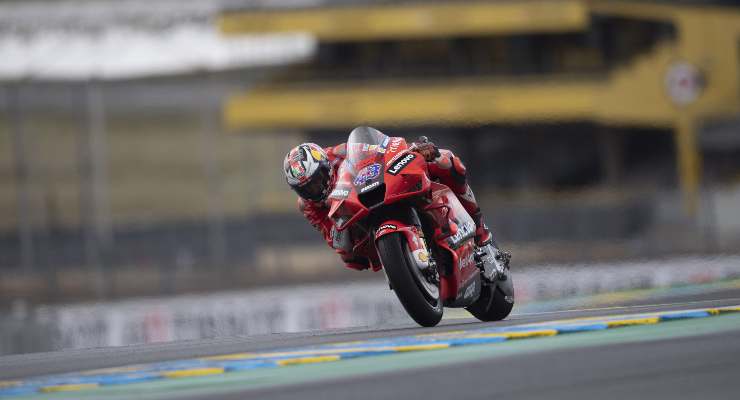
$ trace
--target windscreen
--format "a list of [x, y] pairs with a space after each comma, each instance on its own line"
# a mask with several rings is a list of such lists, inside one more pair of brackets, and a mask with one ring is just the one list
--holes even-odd
[[355, 171], [358, 169], [354, 168], [360, 164], [365, 160], [369, 158], [375, 158], [379, 151], [382, 153], [390, 140], [388, 136], [375, 129], [367, 127], [358, 127], [351, 132], [347, 142], [347, 150], [348, 154], [347, 159]]

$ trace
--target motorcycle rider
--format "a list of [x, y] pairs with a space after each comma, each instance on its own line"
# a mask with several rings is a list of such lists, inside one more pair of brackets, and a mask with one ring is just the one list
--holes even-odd
[[[299, 208], [305, 217], [323, 236], [325, 240], [340, 256], [346, 267], [358, 270], [369, 269], [369, 260], [365, 257], [358, 257], [343, 249], [333, 245], [334, 237], [337, 233], [332, 220], [328, 217], [329, 209], [327, 199], [336, 184], [338, 167], [347, 155], [347, 144], [342, 143], [332, 147], [323, 148], [313, 143], [303, 143], [289, 151], [284, 160], [284, 171], [287, 183], [299, 195], [298, 202]], [[424, 139], [410, 145], [409, 150], [420, 154], [427, 162], [430, 178], [448, 186], [455, 194], [465, 209], [472, 217], [476, 225], [475, 240], [478, 247], [483, 248], [490, 246], [489, 252], [504, 266], [508, 266], [511, 255], [507, 252], [499, 250], [492, 234], [484, 222], [482, 213], [467, 180], [466, 168], [460, 159], [447, 149], [440, 149], [433, 143]]]

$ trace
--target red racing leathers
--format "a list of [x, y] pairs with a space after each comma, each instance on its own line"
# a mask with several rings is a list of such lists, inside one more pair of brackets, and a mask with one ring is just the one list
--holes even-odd
[[[482, 215], [466, 177], [466, 169], [461, 160], [450, 151], [445, 149], [439, 149], [438, 157], [436, 151], [431, 156], [429, 152], [421, 151], [422, 155], [428, 160], [428, 169], [430, 177], [449, 187], [457, 196], [464, 208], [473, 218], [477, 226], [476, 239], [479, 245], [493, 238], [482, 220]], [[356, 257], [342, 249], [334, 248], [332, 235], [333, 221], [328, 217], [329, 207], [326, 201], [316, 202], [299, 198], [298, 200], [299, 208], [303, 214], [314, 227], [320, 231], [328, 245], [334, 249], [348, 268], [363, 270], [369, 268], [369, 261], [363, 257]], [[330, 185], [334, 185], [338, 168], [346, 156], [346, 142], [336, 146], [325, 148], [331, 164], [332, 174]], [[424, 143], [418, 146], [426, 146]]]

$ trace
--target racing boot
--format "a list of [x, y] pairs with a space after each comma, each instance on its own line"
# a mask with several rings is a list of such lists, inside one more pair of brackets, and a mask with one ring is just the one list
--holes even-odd
[[478, 248], [475, 255], [478, 262], [483, 272], [484, 277], [490, 281], [498, 280], [502, 281], [507, 279], [506, 269], [508, 270], [511, 257], [511, 253], [499, 249], [493, 235], [483, 220], [482, 214], [479, 209], [473, 216], [476, 226], [476, 244]]

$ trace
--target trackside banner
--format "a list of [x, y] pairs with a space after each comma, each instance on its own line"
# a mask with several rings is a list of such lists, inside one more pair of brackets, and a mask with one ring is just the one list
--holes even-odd
[[[230, 336], [305, 331], [411, 322], [384, 280], [362, 283], [318, 285], [203, 295], [145, 299], [87, 305], [43, 307], [36, 314], [38, 319], [57, 327], [53, 348], [83, 348]], [[545, 301], [634, 289], [668, 287], [740, 278], [740, 257], [723, 257], [714, 259], [690, 258], [655, 261], [584, 265], [545, 265], [514, 272], [517, 302], [520, 306], [533, 301]]]

